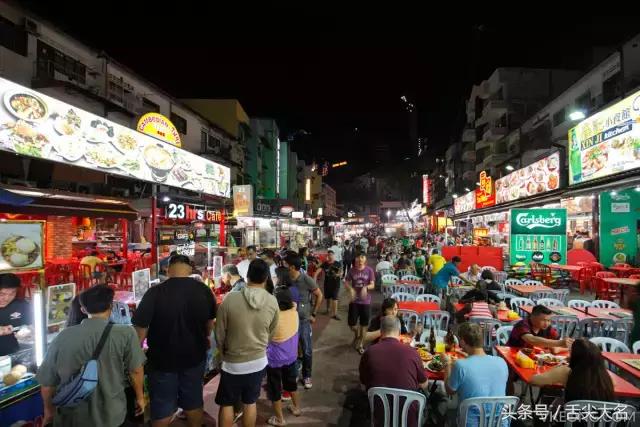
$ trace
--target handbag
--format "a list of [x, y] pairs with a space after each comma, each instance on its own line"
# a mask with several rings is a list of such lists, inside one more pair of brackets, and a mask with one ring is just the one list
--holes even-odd
[[57, 387], [56, 393], [53, 397], [52, 402], [54, 406], [59, 407], [72, 408], [89, 399], [97, 387], [98, 381], [98, 359], [113, 325], [109, 322], [105, 328], [90, 360], [83, 365], [78, 373], [72, 376], [63, 384]]

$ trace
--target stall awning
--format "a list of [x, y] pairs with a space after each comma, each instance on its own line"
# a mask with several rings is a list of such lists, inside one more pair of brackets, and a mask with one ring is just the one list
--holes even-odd
[[126, 201], [98, 196], [80, 195], [72, 193], [35, 189], [23, 187], [0, 188], [0, 212], [18, 213], [36, 215], [84, 216], [89, 217], [107, 217], [134, 220], [138, 218], [138, 212], [131, 208]]

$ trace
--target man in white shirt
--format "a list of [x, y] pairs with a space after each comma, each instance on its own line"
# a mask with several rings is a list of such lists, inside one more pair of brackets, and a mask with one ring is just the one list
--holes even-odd
[[271, 250], [267, 249], [262, 252], [260, 257], [268, 264], [270, 271], [270, 275], [274, 284], [277, 282], [276, 266], [274, 258], [275, 258], [275, 254], [273, 250]]
[[240, 275], [247, 282], [247, 275], [250, 263], [254, 260], [257, 256], [256, 246], [251, 245], [246, 247], [247, 258], [243, 260], [237, 264], [237, 268]]
[[393, 265], [391, 261], [391, 256], [389, 255], [385, 255], [387, 256], [383, 259], [379, 256], [379, 261], [376, 266], [376, 272], [378, 273], [383, 270], [387, 270], [392, 271], [393, 269]]
[[359, 241], [359, 243], [361, 246], [364, 253], [367, 254], [368, 250], [369, 241], [368, 240], [365, 236], [362, 236]]
[[334, 240], [332, 243], [332, 246], [328, 249], [333, 252], [335, 261], [341, 263], [342, 261], [342, 255], [343, 251], [341, 246], [339, 245], [337, 241]]

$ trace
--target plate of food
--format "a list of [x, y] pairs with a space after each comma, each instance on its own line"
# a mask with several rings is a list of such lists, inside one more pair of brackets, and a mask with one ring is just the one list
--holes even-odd
[[557, 365], [561, 364], [566, 363], [567, 357], [565, 356], [554, 355], [549, 353], [544, 353], [536, 355], [536, 360], [541, 361], [546, 365], [554, 366]]
[[109, 144], [95, 144], [86, 148], [85, 157], [88, 162], [102, 168], [114, 168], [119, 166], [121, 162], [121, 155]]
[[58, 154], [63, 158], [69, 161], [74, 162], [80, 159], [85, 153], [85, 148], [84, 141], [73, 138], [59, 138], [55, 143], [55, 149]]
[[425, 367], [428, 371], [436, 373], [442, 372], [444, 369], [444, 365], [440, 358], [435, 356], [432, 360], [427, 363], [426, 363]]
[[18, 235], [11, 235], [4, 239], [4, 240], [0, 245], [0, 251], [5, 261], [11, 266], [17, 268], [25, 267], [35, 263], [40, 255], [40, 247], [34, 240], [24, 236]]
[[432, 360], [434, 358], [433, 357], [426, 349], [422, 348], [417, 348], [417, 351], [419, 356], [423, 362], [428, 362]]
[[123, 161], [120, 166], [121, 168], [122, 169], [128, 172], [133, 175], [135, 175], [140, 169], [140, 161], [136, 159], [132, 159], [128, 158]]
[[87, 135], [87, 141], [94, 143], [98, 143], [109, 142], [114, 136], [114, 131], [113, 127], [106, 122], [102, 120], [97, 119], [92, 121], [91, 122], [89, 131]]
[[134, 136], [128, 133], [120, 133], [116, 139], [112, 142], [116, 149], [118, 149], [121, 153], [125, 154], [129, 154], [135, 152], [138, 147], [137, 141]]
[[4, 97], [4, 105], [10, 113], [19, 119], [31, 122], [41, 122], [47, 119], [48, 113], [47, 105], [39, 96], [33, 93], [22, 90], [17, 90], [13, 91], [8, 91]]
[[82, 121], [80, 117], [77, 115], [73, 109], [69, 109], [66, 114], [62, 115], [57, 113], [51, 115], [54, 121], [53, 124], [54, 130], [59, 134], [63, 136], [71, 136], [75, 134], [80, 130]]
[[151, 170], [154, 180], [161, 182], [164, 182], [173, 168], [175, 164], [173, 157], [169, 151], [160, 144], [149, 144], [144, 149], [144, 160]]
[[9, 122], [4, 126], [9, 132], [9, 139], [13, 146], [13, 150], [18, 153], [36, 157], [45, 157], [49, 148], [49, 139], [38, 129], [28, 122], [23, 120], [19, 120], [15, 122]]

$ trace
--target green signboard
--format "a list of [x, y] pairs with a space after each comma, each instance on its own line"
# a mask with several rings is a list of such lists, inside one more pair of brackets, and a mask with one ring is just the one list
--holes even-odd
[[559, 209], [535, 208], [533, 209], [512, 209], [510, 215], [510, 261], [512, 265], [518, 262], [528, 264], [532, 261], [543, 263], [557, 263], [562, 264], [566, 263], [567, 241], [566, 233], [567, 221], [566, 209]]
[[637, 256], [640, 236], [638, 229], [640, 225], [640, 193], [634, 189], [631, 189], [614, 193], [606, 192], [600, 194], [600, 262], [607, 267], [617, 262], [634, 263]]

